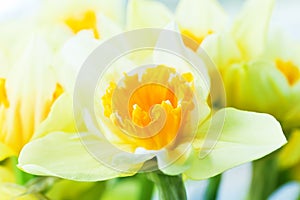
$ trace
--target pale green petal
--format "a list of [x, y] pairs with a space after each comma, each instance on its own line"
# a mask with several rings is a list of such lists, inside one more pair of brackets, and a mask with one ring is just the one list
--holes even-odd
[[100, 39], [104, 39], [109, 38], [117, 34], [123, 33], [121, 32], [123, 31], [121, 27], [121, 26], [109, 18], [104, 15], [100, 13], [98, 14], [97, 15], [97, 29], [99, 30], [100, 38]]
[[34, 139], [37, 138], [42, 137], [52, 132], [59, 131], [57, 130], [71, 133], [75, 133], [76, 131], [76, 125], [74, 119], [74, 115], [72, 106], [73, 106], [72, 100], [72, 96], [66, 93], [64, 93], [58, 98], [52, 106], [50, 112], [47, 117], [40, 125], [37, 129], [34, 135]]
[[[124, 16], [125, 18], [125, 11], [126, 1], [124, 0], [108, 0], [110, 1], [104, 0], [93, 0], [94, 3], [97, 4], [97, 8], [106, 16], [113, 20], [113, 21], [117, 22], [121, 24], [125, 23]], [[82, 1], [85, 3], [86, 5], [86, 1]]]
[[156, 1], [138, 0], [130, 0], [128, 4], [127, 11], [127, 29], [132, 30], [130, 29], [145, 28], [161, 28], [167, 24], [171, 21], [173, 17], [171, 13], [166, 6], [165, 6], [161, 3]]
[[280, 29], [278, 30], [271, 31], [268, 37], [268, 41], [265, 53], [263, 56], [268, 58], [274, 61], [277, 59], [280, 59], [286, 61], [292, 61], [295, 65], [300, 66], [300, 59], [299, 55], [300, 51], [300, 45], [299, 41], [295, 40], [291, 35], [286, 32], [285, 31], [285, 30]]
[[77, 74], [84, 62], [90, 54], [100, 43], [99, 41], [94, 38], [92, 31], [87, 30], [83, 30], [74, 36], [69, 39], [62, 47], [54, 58], [54, 66], [58, 76], [59, 81], [64, 87], [64, 89], [70, 93], [72, 93], [76, 79]]
[[223, 29], [227, 25], [228, 17], [219, 3], [215, 0], [181, 0], [178, 5], [176, 9], [176, 19], [179, 24], [180, 28], [192, 32], [195, 36], [202, 37], [211, 32], [217, 32]]
[[[176, 71], [189, 72], [193, 74], [194, 78], [194, 82], [196, 86], [197, 92], [196, 90], [195, 95], [199, 95], [199, 99], [204, 100], [205, 102], [198, 105], [205, 107], [207, 98], [209, 94], [210, 86], [210, 78], [208, 74], [207, 68], [206, 68], [208, 64], [203, 57], [199, 57], [190, 49], [185, 47], [182, 39], [179, 34], [171, 34], [167, 32], [162, 31], [158, 38], [157, 42], [154, 49], [172, 49], [173, 52], [176, 52], [176, 54], [171, 54], [167, 52], [157, 50], [153, 52], [153, 63], [169, 66], [176, 69]], [[179, 33], [178, 27], [171, 24], [165, 27], [166, 28]], [[209, 109], [204, 108], [205, 111], [200, 113], [206, 117]], [[195, 66], [192, 65], [197, 65], [197, 70], [195, 70]], [[185, 61], [189, 59], [189, 62]]]
[[[216, 113], [212, 121], [211, 125], [209, 120], [203, 125], [199, 131], [199, 135], [204, 134], [209, 130], [208, 134], [216, 134], [220, 131], [220, 136], [213, 149], [202, 147], [202, 151], [208, 151], [206, 157], [199, 157], [199, 150], [196, 150], [201, 147], [202, 142], [196, 140], [194, 144], [195, 151], [193, 156], [193, 160], [191, 163], [191, 167], [184, 173], [189, 177], [193, 179], [205, 179], [216, 175], [228, 169], [247, 162], [258, 159], [268, 154], [277, 149], [286, 143], [286, 140], [279, 123], [271, 116], [267, 114], [262, 114], [237, 110], [232, 108], [227, 108]], [[223, 124], [223, 128], [219, 131], [218, 127]]]
[[36, 24], [35, 24], [33, 19], [30, 17], [24, 15], [23, 17], [16, 18], [3, 21], [0, 22], [1, 31], [0, 32], [0, 47], [3, 52], [5, 56], [5, 60], [1, 60], [0, 63], [1, 65], [3, 61], [7, 61], [7, 63], [10, 67], [16, 60], [16, 55], [21, 55], [25, 49], [25, 48], [28, 43], [28, 39], [36, 28]]
[[[221, 34], [214, 34], [206, 37], [206, 38], [201, 44], [201, 46], [212, 60], [216, 66], [221, 72], [227, 68], [230, 64], [234, 62], [238, 62], [242, 59], [242, 55], [236, 42], [230, 33], [226, 32], [225, 32]], [[198, 49], [199, 52], [202, 49]]]
[[160, 170], [164, 173], [170, 175], [177, 175], [182, 173], [188, 169], [190, 164], [191, 158], [191, 146], [188, 144], [181, 144], [174, 150], [170, 149], [161, 151], [156, 155], [159, 169]]
[[239, 45], [241, 51], [246, 60], [257, 56], [261, 54], [264, 50], [266, 46], [266, 38], [268, 33], [268, 29], [269, 23], [273, 8], [274, 0], [263, 0], [265, 1], [257, 0], [248, 0], [246, 3], [244, 8], [237, 19], [233, 27], [232, 32]]
[[67, 179], [79, 181], [96, 181], [109, 179], [121, 176], [128, 176], [133, 174], [123, 173], [119, 172], [104, 165], [93, 157], [92, 156], [81, 142], [81, 138], [76, 134], [71, 134], [59, 132], [54, 132], [44, 137], [34, 140], [26, 145], [20, 153], [18, 167], [26, 172], [38, 175], [55, 176]]

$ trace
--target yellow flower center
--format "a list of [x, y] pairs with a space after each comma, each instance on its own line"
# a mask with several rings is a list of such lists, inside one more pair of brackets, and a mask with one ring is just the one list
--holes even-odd
[[115, 129], [111, 131], [121, 140], [114, 143], [129, 145], [131, 150], [133, 152], [136, 148], [141, 147], [150, 150], [158, 150], [176, 141], [178, 133], [181, 128], [183, 118], [186, 118], [190, 112], [194, 107], [193, 98], [193, 93], [191, 83], [193, 79], [192, 74], [189, 73], [178, 75], [174, 69], [164, 66], [155, 66], [157, 67], [147, 69], [140, 78], [138, 74], [129, 76], [125, 73], [124, 85], [120, 86], [112, 82], [106, 90], [105, 94], [102, 98], [102, 103], [104, 110], [104, 116], [110, 119], [114, 125]]
[[300, 79], [300, 70], [293, 62], [289, 61], [284, 61], [280, 59], [277, 59], [276, 61], [276, 65], [277, 67], [286, 78], [288, 82], [291, 86], [298, 82]]
[[173, 92], [169, 89], [161, 85], [153, 83], [151, 83], [143, 86], [137, 89], [132, 95], [129, 102], [129, 111], [132, 117], [133, 122], [134, 122], [138, 125], [143, 127], [147, 125], [151, 122], [151, 118], [148, 114], [152, 106], [157, 104], [161, 104], [168, 101], [173, 108], [177, 108], [177, 99]]
[[191, 39], [195, 42], [196, 42], [197, 45], [194, 44], [196, 43], [191, 43], [191, 42], [184, 38], [183, 39], [184, 42], [186, 46], [190, 47], [192, 50], [196, 51], [199, 46], [207, 36], [213, 33], [213, 31], [211, 30], [207, 30], [209, 31], [205, 34], [200, 36], [199, 35], [195, 35], [194, 33], [189, 30], [185, 29], [182, 29], [181, 32], [181, 34]]
[[97, 19], [96, 14], [94, 11], [90, 10], [87, 10], [83, 15], [67, 18], [65, 21], [66, 24], [71, 28], [74, 33], [76, 33], [80, 31], [85, 29], [89, 29], [93, 30], [94, 36], [95, 38], [99, 39], [100, 37], [99, 33], [97, 29]]
[[6, 80], [2, 78], [0, 78], [0, 106], [3, 105], [6, 107], [9, 107], [9, 103], [7, 97], [5, 86], [5, 82]]

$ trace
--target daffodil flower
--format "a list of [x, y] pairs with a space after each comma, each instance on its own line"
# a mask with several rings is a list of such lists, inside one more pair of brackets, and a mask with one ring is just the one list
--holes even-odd
[[186, 45], [195, 50], [197, 49], [200, 44], [201, 44], [205, 37], [213, 33], [218, 32], [224, 29], [228, 22], [228, 17], [221, 6], [217, 1], [213, 0], [180, 0], [176, 8], [175, 14], [172, 13], [166, 6], [161, 3], [156, 1], [138, 0], [130, 0], [128, 4], [127, 11], [127, 29], [131, 30], [138, 28], [161, 28], [174, 21], [178, 24], [180, 33], [194, 40], [196, 44], [189, 46], [190, 43]]
[[35, 37], [33, 36], [28, 44], [24, 53], [20, 55], [18, 59], [13, 66], [8, 68], [7, 72], [0, 79], [0, 125], [1, 129], [0, 136], [0, 160], [13, 155], [17, 155], [25, 144], [30, 141], [37, 127], [47, 116], [52, 105], [63, 91], [62, 87], [57, 81], [53, 69], [51, 68], [52, 56], [53, 54], [50, 47], [42, 37]]
[[[48, 116], [36, 131], [35, 138], [23, 148], [19, 157], [19, 167], [26, 172], [38, 175], [50, 175], [78, 181], [93, 181], [110, 179], [115, 177], [130, 176], [147, 167], [155, 166], [164, 173], [170, 175], [184, 174], [193, 179], [206, 179], [237, 165], [262, 157], [283, 145], [286, 141], [278, 122], [270, 115], [237, 110], [232, 108], [226, 108], [212, 114], [208, 105], [209, 87], [205, 76], [201, 76], [189, 67], [179, 64], [172, 66], [167, 62], [161, 62], [157, 59], [156, 65], [138, 70], [133, 66], [127, 67], [129, 62], [118, 62], [110, 67], [96, 89], [95, 108], [96, 121], [90, 120], [92, 113], [88, 111], [81, 113], [83, 120], [80, 124], [79, 133], [77, 131], [72, 104], [72, 96], [67, 93], [62, 94], [54, 103]], [[217, 141], [213, 141], [205, 142], [210, 134], [220, 134]], [[183, 41], [177, 41], [180, 45]], [[211, 142], [215, 145], [208, 145]], [[72, 56], [72, 51], [68, 52]], [[79, 40], [83, 42], [88, 40]]]
[[[8, 41], [1, 39], [0, 43], [3, 44], [0, 54], [1, 58], [0, 83], [0, 124], [1, 128], [0, 137], [0, 160], [12, 155], [18, 155], [21, 149], [32, 137], [38, 125], [45, 119], [49, 112], [52, 105], [64, 90], [69, 90], [71, 87], [71, 79], [75, 80], [76, 72], [76, 67], [74, 70], [73, 62], [67, 57], [60, 59], [65, 50], [61, 45], [70, 40], [67, 44], [71, 44], [74, 36], [76, 39], [76, 34], [90, 35], [91, 32], [93, 37], [97, 39], [106, 37], [121, 30], [112, 20], [120, 20], [120, 15], [122, 7], [122, 1], [113, 1], [109, 4], [97, 1], [88, 3], [81, 1], [66, 1], [60, 2], [46, 1], [41, 3], [41, 7], [39, 12], [35, 13], [39, 18], [32, 17], [25, 20], [20, 20], [10, 21], [3, 26], [5, 30], [1, 33]], [[23, 40], [16, 40], [13, 46], [8, 42], [14, 39], [12, 32], [20, 29], [19, 24], [23, 22]], [[86, 51], [88, 53], [78, 56], [81, 63], [86, 58], [83, 56], [90, 52]], [[19, 60], [15, 62], [15, 57], [11, 58], [13, 54], [21, 55]], [[92, 40], [94, 48], [98, 42]], [[45, 80], [45, 84], [40, 85], [41, 80]], [[65, 68], [60, 67], [63, 64]]]
[[218, 67], [223, 77], [226, 89], [228, 105], [236, 108], [269, 113], [276, 117], [282, 124], [285, 128], [289, 129], [295, 127], [299, 127], [299, 119], [300, 81], [300, 61], [298, 55], [300, 50], [296, 43], [291, 41], [286, 36], [285, 38], [280, 34], [272, 34], [269, 40], [266, 39], [269, 22], [274, 2], [272, 0], [263, 2], [253, 0], [248, 2], [240, 16], [233, 26], [232, 31], [216, 34], [208, 37], [202, 46], [207, 52]]
[[[231, 28], [226, 29], [221, 32], [213, 34], [207, 37], [205, 41], [202, 43], [201, 47], [205, 49], [206, 51], [222, 73], [232, 64], [251, 60], [249, 59], [257, 58], [262, 55], [266, 47], [267, 40], [266, 39], [268, 27], [269, 22], [274, 2], [273, 0], [269, 0], [262, 2], [255, 0], [250, 0], [245, 3], [242, 11], [235, 20], [235, 21]], [[253, 10], [257, 10], [254, 14]]]
[[87, 1], [77, 0], [75, 1], [66, 0], [62, 1], [45, 1], [41, 3], [41, 7], [38, 15], [40, 18], [38, 22], [45, 25], [49, 27], [58, 26], [69, 31], [75, 34], [83, 30], [91, 30], [93, 34], [96, 39], [102, 39], [108, 37], [121, 31], [121, 27], [123, 23], [123, 17], [124, 13], [123, 9], [124, 5], [124, 1], [120, 0], [113, 0], [108, 2], [100, 0], [101, 1]]

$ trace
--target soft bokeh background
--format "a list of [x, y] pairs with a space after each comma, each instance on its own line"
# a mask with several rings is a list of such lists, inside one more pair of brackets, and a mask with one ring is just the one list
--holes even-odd
[[[300, 42], [300, 0], [277, 0], [271, 21], [271, 29], [276, 29], [280, 28], [285, 30], [289, 35], [291, 37]], [[221, 185], [218, 194], [218, 200], [237, 199], [242, 199], [249, 189], [251, 176], [251, 164], [249, 163], [225, 172], [222, 178]], [[0, 22], [7, 19], [29, 15], [39, 6], [39, 0], [0, 0]], [[298, 183], [290, 183], [281, 189], [275, 192], [270, 199], [275, 200], [287, 199], [289, 200], [296, 199], [300, 192], [300, 187]], [[191, 200], [201, 199], [207, 185], [207, 181], [187, 181], [186, 184], [188, 196]], [[234, 18], [244, 2], [243, 0], [219, 0], [231, 18]], [[159, 0], [171, 9], [175, 10], [178, 0]], [[153, 199], [158, 199], [157, 193]]]

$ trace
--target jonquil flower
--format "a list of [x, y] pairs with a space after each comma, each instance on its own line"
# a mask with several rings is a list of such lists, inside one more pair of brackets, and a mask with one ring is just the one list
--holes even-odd
[[[138, 28], [160, 28], [164, 27], [171, 22], [174, 21], [178, 24], [180, 33], [194, 40], [196, 45], [189, 46], [194, 50], [196, 50], [200, 44], [201, 44], [205, 37], [213, 33], [218, 32], [224, 29], [227, 24], [228, 17], [219, 3], [215, 0], [180, 0], [176, 8], [175, 15], [163, 4], [159, 2], [150, 0], [130, 0], [128, 4], [127, 11], [127, 29], [131, 30]], [[190, 43], [186, 44], [189, 45]]]
[[13, 155], [17, 155], [25, 144], [30, 141], [37, 127], [47, 116], [52, 105], [63, 91], [62, 87], [57, 81], [53, 70], [51, 67], [52, 57], [52, 53], [48, 44], [42, 37], [33, 36], [27, 46], [23, 54], [19, 55], [18, 59], [13, 66], [8, 67], [6, 72], [0, 79], [0, 125], [1, 129], [0, 134], [0, 160]]
[[93, 34], [96, 39], [100, 39], [108, 37], [112, 35], [120, 32], [123, 21], [124, 9], [123, 11], [124, 4], [124, 0], [113, 0], [108, 2], [103, 0], [97, 1], [93, 0], [89, 1], [77, 0], [73, 1], [67, 0], [61, 1], [42, 1], [39, 15], [40, 19], [38, 20], [41, 24], [41, 26], [51, 27], [56, 26], [60, 26], [61, 29], [66, 29], [75, 34], [83, 30], [91, 30]]
[[269, 19], [271, 15], [274, 1], [270, 0], [262, 2], [254, 0], [250, 0], [246, 5], [240, 17], [235, 23], [231, 31], [213, 35], [207, 38], [202, 46], [208, 53], [221, 71], [226, 88], [228, 105], [241, 109], [269, 113], [276, 117], [286, 129], [299, 127], [300, 113], [300, 108], [299, 104], [300, 98], [300, 61], [298, 55], [300, 51], [299, 46], [280, 33], [273, 33], [268, 41], [266, 38], [268, 31]]
[[[69, 62], [68, 58], [62, 61], [59, 56], [65, 51], [61, 48], [66, 41], [72, 40], [72, 37], [80, 32], [92, 32], [94, 37], [99, 39], [101, 33], [101, 38], [106, 37], [121, 30], [112, 20], [120, 20], [122, 1], [111, 1], [110, 4], [94, 1], [87, 3], [83, 1], [63, 1], [57, 2], [45, 1], [41, 3], [41, 9], [34, 14], [39, 18], [29, 17], [24, 20], [20, 20], [10, 21], [4, 24], [5, 29], [1, 34], [6, 38], [12, 38], [7, 41], [1, 39], [0, 43], [4, 45], [0, 53], [1, 58], [0, 83], [0, 160], [13, 155], [18, 155], [21, 149], [32, 137], [38, 126], [47, 116], [53, 104], [65, 90], [70, 88], [69, 83], [71, 78], [61, 75], [61, 72], [69, 75], [67, 70], [74, 70], [67, 66], [65, 70], [61, 65], [66, 66]], [[20, 29], [20, 23], [22, 28], [24, 26], [22, 39], [14, 40], [12, 32]], [[16, 42], [12, 45], [8, 42], [13, 40]], [[20, 55], [19, 60], [15, 60], [16, 55]], [[74, 75], [70, 72], [72, 78], [74, 80]], [[83, 54], [78, 57], [84, 57]], [[81, 33], [84, 35], [88, 33]]]
[[[26, 172], [38, 175], [50, 175], [78, 181], [90, 181], [103, 180], [121, 176], [130, 176], [144, 169], [147, 164], [153, 165], [166, 174], [173, 175], [183, 173], [192, 179], [203, 179], [211, 177], [239, 164], [260, 158], [283, 145], [286, 141], [279, 124], [271, 115], [242, 111], [231, 108], [221, 109], [213, 115], [207, 102], [209, 95], [209, 84], [205, 76], [201, 76], [188, 65], [170, 65], [166, 62], [157, 61], [155, 65], [143, 68], [127, 67], [129, 62], [117, 62], [108, 69], [99, 83], [96, 90], [94, 102], [95, 112], [83, 109], [81, 114], [83, 118], [79, 125], [79, 134], [76, 129], [71, 95], [65, 93], [55, 102], [48, 116], [36, 132], [35, 138], [23, 148], [19, 158], [19, 167]], [[213, 148], [203, 145], [206, 139], [210, 139], [208, 134], [220, 134], [217, 141], [209, 141], [215, 144]], [[96, 121], [89, 119], [92, 115], [96, 117]], [[87, 96], [80, 96], [82, 100], [87, 100]], [[201, 152], [206, 152], [205, 157], [201, 157]], [[183, 41], [176, 41], [181, 45]], [[72, 51], [68, 52], [72, 56]], [[184, 47], [180, 46], [184, 51]]]

